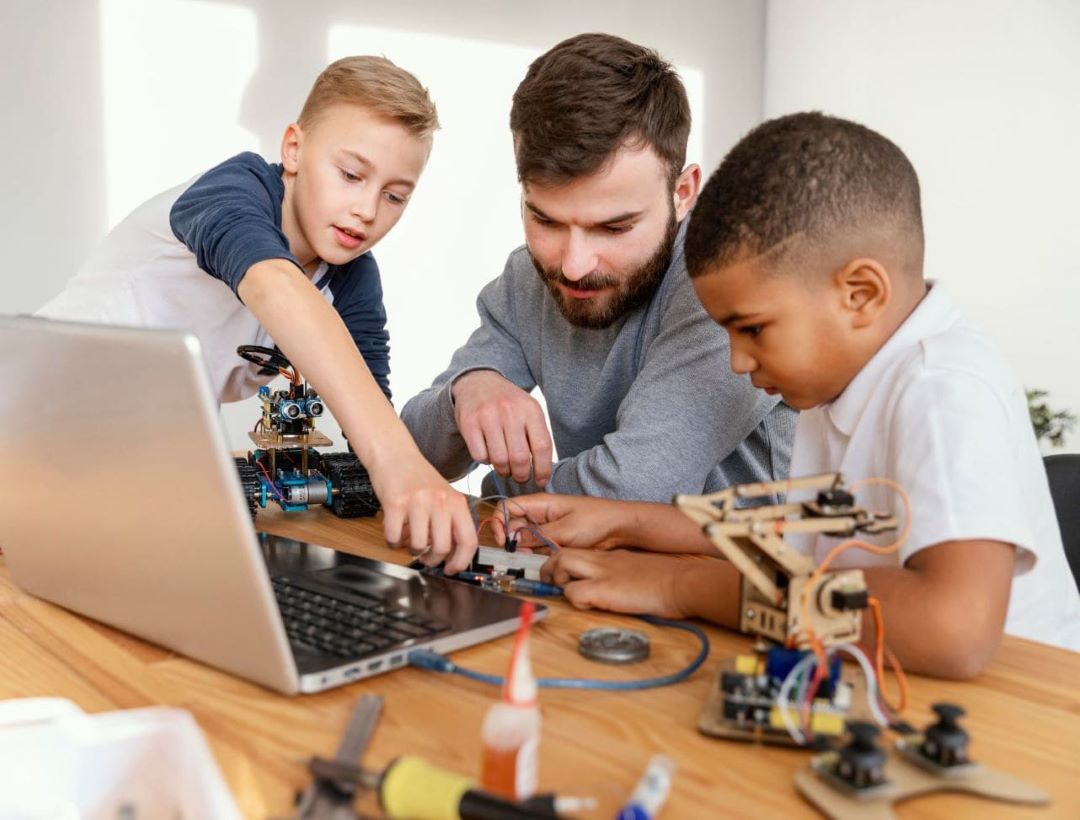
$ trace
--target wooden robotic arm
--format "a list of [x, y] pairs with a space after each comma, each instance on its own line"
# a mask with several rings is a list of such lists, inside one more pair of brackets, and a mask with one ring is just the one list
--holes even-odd
[[[740, 622], [741, 630], [782, 643], [805, 647], [810, 633], [825, 644], [858, 641], [861, 624], [861, 610], [867, 606], [867, 591], [861, 570], [818, 572], [812, 558], [784, 540], [789, 533], [825, 534], [848, 537], [859, 531], [873, 533], [896, 529], [897, 518], [874, 513], [857, 506], [836, 472], [794, 479], [733, 486], [717, 493], [699, 496], [677, 495], [673, 503], [699, 525], [725, 558], [731, 561], [743, 576]], [[818, 490], [814, 501], [738, 507], [737, 502], [794, 492]]]

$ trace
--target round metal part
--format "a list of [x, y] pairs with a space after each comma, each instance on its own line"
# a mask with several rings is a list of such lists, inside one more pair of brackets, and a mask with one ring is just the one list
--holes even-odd
[[282, 401], [279, 406], [279, 411], [282, 416], [289, 419], [297, 419], [301, 414], [301, 408], [295, 401]]
[[316, 505], [326, 503], [328, 496], [328, 483], [323, 477], [309, 477], [304, 484], [289, 484], [282, 488], [282, 494], [288, 503]]
[[328, 482], [322, 478], [312, 477], [308, 479], [307, 492], [307, 503], [314, 505], [323, 504], [329, 499], [328, 489]]
[[316, 417], [321, 416], [324, 411], [324, 406], [321, 401], [311, 400], [307, 404], [307, 412], [309, 416]]
[[589, 630], [581, 634], [578, 647], [579, 653], [589, 659], [605, 663], [618, 664], [626, 664], [638, 662], [648, 657], [650, 649], [649, 639], [644, 633], [637, 630], [621, 628], [604, 627]]

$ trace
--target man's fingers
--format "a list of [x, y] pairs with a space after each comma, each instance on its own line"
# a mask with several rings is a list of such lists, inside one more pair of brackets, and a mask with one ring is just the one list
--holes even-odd
[[478, 420], [474, 419], [463, 420], [459, 426], [459, 430], [466, 445], [471, 459], [478, 463], [489, 463], [489, 457], [484, 435]]
[[531, 454], [532, 468], [532, 474], [537, 486], [544, 487], [550, 478], [552, 470], [553, 444], [542, 412], [537, 404], [535, 413], [529, 414], [526, 420], [526, 433]]
[[510, 475], [518, 483], [526, 483], [532, 474], [532, 454], [530, 450], [530, 444], [525, 428], [511, 423], [504, 428]]
[[503, 426], [494, 418], [489, 415], [481, 423], [488, 459], [487, 460], [499, 475], [506, 476], [510, 475], [509, 458]]

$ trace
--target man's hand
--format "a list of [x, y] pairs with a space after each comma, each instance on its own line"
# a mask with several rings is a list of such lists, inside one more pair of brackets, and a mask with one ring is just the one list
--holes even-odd
[[544, 581], [563, 587], [566, 599], [578, 609], [594, 608], [634, 614], [649, 614], [667, 618], [685, 618], [690, 614], [680, 599], [680, 591], [684, 580], [701, 562], [667, 556], [621, 550], [602, 552], [590, 550], [563, 549], [544, 564], [539, 573]]
[[456, 380], [452, 387], [457, 426], [474, 461], [491, 464], [499, 475], [512, 477], [516, 482], [525, 483], [532, 476], [538, 486], [544, 487], [551, 476], [553, 445], [540, 404], [527, 393], [494, 371], [476, 370], [467, 373]]
[[[533, 530], [540, 529], [545, 537], [559, 546], [583, 549], [612, 549], [623, 544], [617, 536], [620, 522], [625, 523], [630, 516], [632, 505], [626, 502], [588, 497], [539, 493], [516, 497], [505, 502], [510, 521], [510, 535], [517, 537], [518, 545], [524, 547], [543, 547], [548, 545]], [[501, 502], [493, 521], [493, 530], [499, 543], [506, 544]]]
[[434, 566], [446, 559], [446, 573], [453, 574], [466, 570], [477, 548], [477, 535], [465, 497], [453, 489], [414, 449], [412, 453], [407, 452], [391, 459], [395, 462], [387, 468], [369, 470], [373, 486], [382, 506], [384, 531], [387, 542], [394, 548], [407, 539], [407, 546], [425, 565]]

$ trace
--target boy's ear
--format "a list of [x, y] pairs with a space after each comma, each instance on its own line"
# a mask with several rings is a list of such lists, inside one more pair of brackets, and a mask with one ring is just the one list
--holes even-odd
[[301, 127], [296, 123], [291, 123], [286, 129], [282, 139], [281, 148], [282, 163], [286, 172], [294, 174], [298, 171], [299, 156], [303, 135]]
[[886, 310], [891, 300], [892, 290], [891, 282], [888, 272], [882, 264], [871, 258], [859, 258], [852, 260], [836, 273], [835, 281], [840, 290], [843, 307], [851, 319], [853, 328], [863, 328], [873, 324]]
[[673, 196], [675, 217], [676, 221], [681, 221], [693, 207], [700, 192], [701, 182], [701, 168], [696, 164], [690, 164], [682, 171], [676, 181]]

